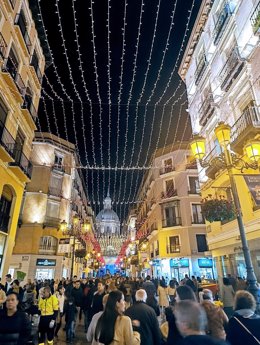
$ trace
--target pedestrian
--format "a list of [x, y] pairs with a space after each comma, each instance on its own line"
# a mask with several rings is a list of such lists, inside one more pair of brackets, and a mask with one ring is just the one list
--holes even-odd
[[90, 279], [87, 285], [88, 286], [84, 288], [83, 293], [83, 297], [82, 306], [84, 314], [84, 321], [85, 333], [87, 333], [88, 329], [91, 319], [92, 315], [91, 314], [91, 307], [93, 299], [93, 296], [96, 290], [96, 287], [93, 280], [91, 279]]
[[20, 308], [23, 298], [24, 291], [23, 290], [20, 286], [20, 283], [18, 279], [16, 279], [11, 283], [11, 287], [8, 291], [8, 293], [9, 293], [13, 292], [17, 294], [19, 302], [19, 306]]
[[71, 296], [69, 296], [65, 303], [64, 307], [64, 311], [66, 326], [65, 328], [66, 332], [66, 341], [72, 343], [72, 341], [75, 336], [75, 326], [77, 315], [77, 308], [73, 297]]
[[161, 280], [159, 283], [159, 286], [157, 292], [159, 299], [160, 312], [162, 319], [164, 314], [164, 309], [169, 306], [169, 300], [168, 291], [167, 287], [165, 283], [165, 280]]
[[58, 291], [56, 291], [55, 295], [57, 298], [59, 306], [57, 318], [57, 323], [55, 329], [54, 335], [58, 338], [58, 333], [62, 325], [62, 320], [64, 311], [65, 295], [65, 288], [61, 285], [58, 286]]
[[76, 280], [78, 281], [74, 282], [74, 286], [71, 290], [70, 294], [74, 299], [75, 304], [77, 309], [77, 315], [80, 316], [80, 310], [82, 306], [83, 298], [83, 289], [82, 291], [80, 280]]
[[178, 345], [226, 345], [228, 344], [224, 341], [215, 339], [209, 336], [205, 333], [207, 325], [207, 317], [205, 311], [198, 302], [196, 302], [189, 300], [184, 300], [176, 304], [175, 310], [175, 314], [177, 327], [183, 338], [179, 340]]
[[148, 275], [147, 274], [146, 281], [143, 283], [142, 288], [146, 291], [148, 300], [150, 297], [154, 297], [156, 293], [156, 289], [155, 284], [151, 281], [151, 277]]
[[2, 309], [4, 304], [6, 300], [6, 295], [4, 289], [4, 287], [1, 283], [0, 286], [0, 310]]
[[223, 279], [222, 296], [222, 300], [224, 307], [225, 308], [223, 308], [229, 319], [233, 314], [234, 297], [235, 293], [234, 290], [230, 282], [230, 279], [225, 277]]
[[21, 307], [22, 310], [26, 312], [30, 315], [32, 315], [34, 310], [35, 296], [35, 294], [33, 290], [34, 289], [32, 284], [26, 284], [25, 289], [23, 296]]
[[[124, 316], [125, 306], [124, 296], [122, 292], [118, 290], [110, 292], [104, 312], [99, 319], [97, 325], [95, 333], [95, 340], [107, 345], [140, 345], [140, 334], [132, 329], [133, 328], [131, 320], [128, 316]], [[133, 323], [136, 327], [139, 325], [138, 321], [134, 320]]]
[[[91, 345], [100, 345], [100, 343], [95, 340], [95, 332], [97, 324], [97, 323], [99, 319], [103, 313], [104, 310], [93, 315], [91, 322], [88, 328], [86, 337], [88, 342], [91, 342]], [[107, 294], [103, 296], [103, 309], [105, 309], [105, 308], [109, 294]], [[114, 289], [113, 291], [115, 291]]]
[[185, 274], [185, 278], [184, 281], [185, 285], [189, 286], [189, 288], [190, 286], [192, 290], [196, 293], [197, 290], [193, 281], [194, 280], [191, 280], [187, 274]]
[[[170, 314], [169, 312], [168, 314], [168, 332], [167, 345], [177, 344], [180, 339], [181, 341], [182, 337], [176, 325], [176, 322], [174, 313]], [[176, 290], [176, 302], [174, 307], [181, 301], [187, 300], [196, 301], [197, 301], [197, 299], [193, 290], [187, 285], [179, 285]]]
[[7, 294], [7, 293], [11, 288], [12, 278], [11, 274], [6, 274], [5, 278], [6, 282], [4, 288], [5, 293]]
[[227, 340], [233, 345], [245, 345], [249, 344], [251, 345], [260, 344], [260, 316], [255, 313], [256, 307], [256, 302], [254, 296], [249, 292], [244, 290], [236, 291], [234, 302], [234, 315], [230, 318], [227, 333]]
[[167, 293], [169, 297], [169, 301], [170, 305], [174, 305], [175, 302], [176, 290], [175, 284], [173, 280], [170, 280], [169, 282], [168, 291]]
[[101, 281], [99, 281], [97, 285], [97, 291], [95, 292], [94, 293], [91, 306], [91, 320], [93, 316], [93, 315], [103, 310], [103, 298], [106, 293], [105, 292], [105, 286], [103, 282]]
[[202, 300], [201, 304], [205, 311], [207, 315], [208, 322], [207, 331], [206, 333], [211, 336], [217, 339], [224, 340], [226, 339], [226, 334], [225, 329], [227, 328], [228, 322], [228, 318], [222, 308], [214, 304], [212, 291], [208, 289], [204, 289], [201, 294]]
[[13, 292], [7, 293], [6, 302], [6, 308], [0, 310], [0, 345], [25, 345], [30, 340], [31, 332], [31, 324], [27, 314], [21, 311], [18, 311], [18, 304], [19, 302], [17, 294]]
[[130, 307], [126, 310], [125, 315], [129, 316], [133, 320], [137, 320], [140, 322], [140, 326], [137, 331], [140, 333], [141, 341], [141, 345], [157, 345], [161, 343], [161, 337], [158, 320], [155, 311], [151, 307], [146, 304], [147, 296], [145, 289], [140, 289], [136, 291], [135, 298], [136, 302]]
[[54, 329], [55, 323], [58, 313], [59, 306], [58, 305], [58, 301], [56, 296], [51, 294], [51, 290], [49, 286], [48, 286], [44, 288], [43, 292], [43, 296], [44, 297], [40, 298], [38, 307], [41, 314], [40, 318], [39, 327], [39, 345], [44, 345], [46, 336], [47, 336], [48, 345], [52, 345], [53, 343], [54, 333]]

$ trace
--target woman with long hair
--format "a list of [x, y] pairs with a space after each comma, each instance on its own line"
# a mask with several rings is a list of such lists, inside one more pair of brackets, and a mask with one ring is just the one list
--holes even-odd
[[123, 293], [119, 290], [115, 291], [111, 291], [108, 297], [105, 309], [97, 324], [95, 334], [95, 339], [101, 343], [105, 345], [140, 345], [140, 334], [133, 330], [131, 319], [127, 316], [124, 316], [123, 313], [125, 310], [125, 304], [124, 297]]

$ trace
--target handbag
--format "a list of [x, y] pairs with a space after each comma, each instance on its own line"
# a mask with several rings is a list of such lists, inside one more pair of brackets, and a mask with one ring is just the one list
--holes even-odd
[[258, 344], [260, 344], [260, 340], [255, 337], [251, 332], [238, 318], [234, 316], [234, 318], [247, 332], [248, 333], [252, 336], [257, 343]]

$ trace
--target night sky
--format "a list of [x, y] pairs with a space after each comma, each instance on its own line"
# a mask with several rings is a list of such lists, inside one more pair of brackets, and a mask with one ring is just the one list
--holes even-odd
[[48, 41], [52, 54], [52, 64], [46, 69], [39, 111], [39, 128], [43, 131], [49, 131], [76, 144], [81, 160], [81, 166], [114, 168], [124, 166], [126, 170], [102, 170], [84, 169], [83, 173], [86, 178], [90, 203], [96, 213], [102, 208], [102, 201], [108, 189], [113, 200], [113, 207], [123, 222], [130, 208], [136, 207], [136, 196], [144, 170], [127, 170], [128, 167], [141, 166], [149, 166], [151, 156], [155, 149], [174, 142], [189, 139], [191, 135], [190, 123], [188, 118], [185, 88], [178, 75], [178, 68], [201, 2], [200, 0], [104, 0], [40, 0], [38, 20], [42, 20], [47, 32]]

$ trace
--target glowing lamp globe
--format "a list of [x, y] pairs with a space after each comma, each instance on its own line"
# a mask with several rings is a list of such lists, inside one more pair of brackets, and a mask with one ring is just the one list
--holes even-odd
[[67, 223], [64, 219], [60, 224], [60, 228], [62, 232], [65, 232], [67, 228]]
[[77, 225], [79, 223], [79, 219], [78, 215], [74, 215], [72, 220], [74, 225]]
[[260, 159], [260, 141], [254, 140], [255, 141], [250, 141], [245, 145], [244, 150], [247, 156], [251, 161], [258, 162]]
[[82, 227], [84, 231], [84, 232], [88, 232], [91, 228], [90, 222], [87, 220], [85, 221], [84, 222]]
[[200, 160], [204, 158], [205, 154], [205, 138], [201, 136], [197, 135], [194, 135], [193, 140], [190, 145], [191, 149], [192, 152], [195, 158]]
[[215, 134], [217, 138], [220, 145], [223, 146], [228, 145], [230, 142], [231, 132], [231, 128], [229, 125], [222, 122], [220, 122], [218, 126], [215, 129]]

